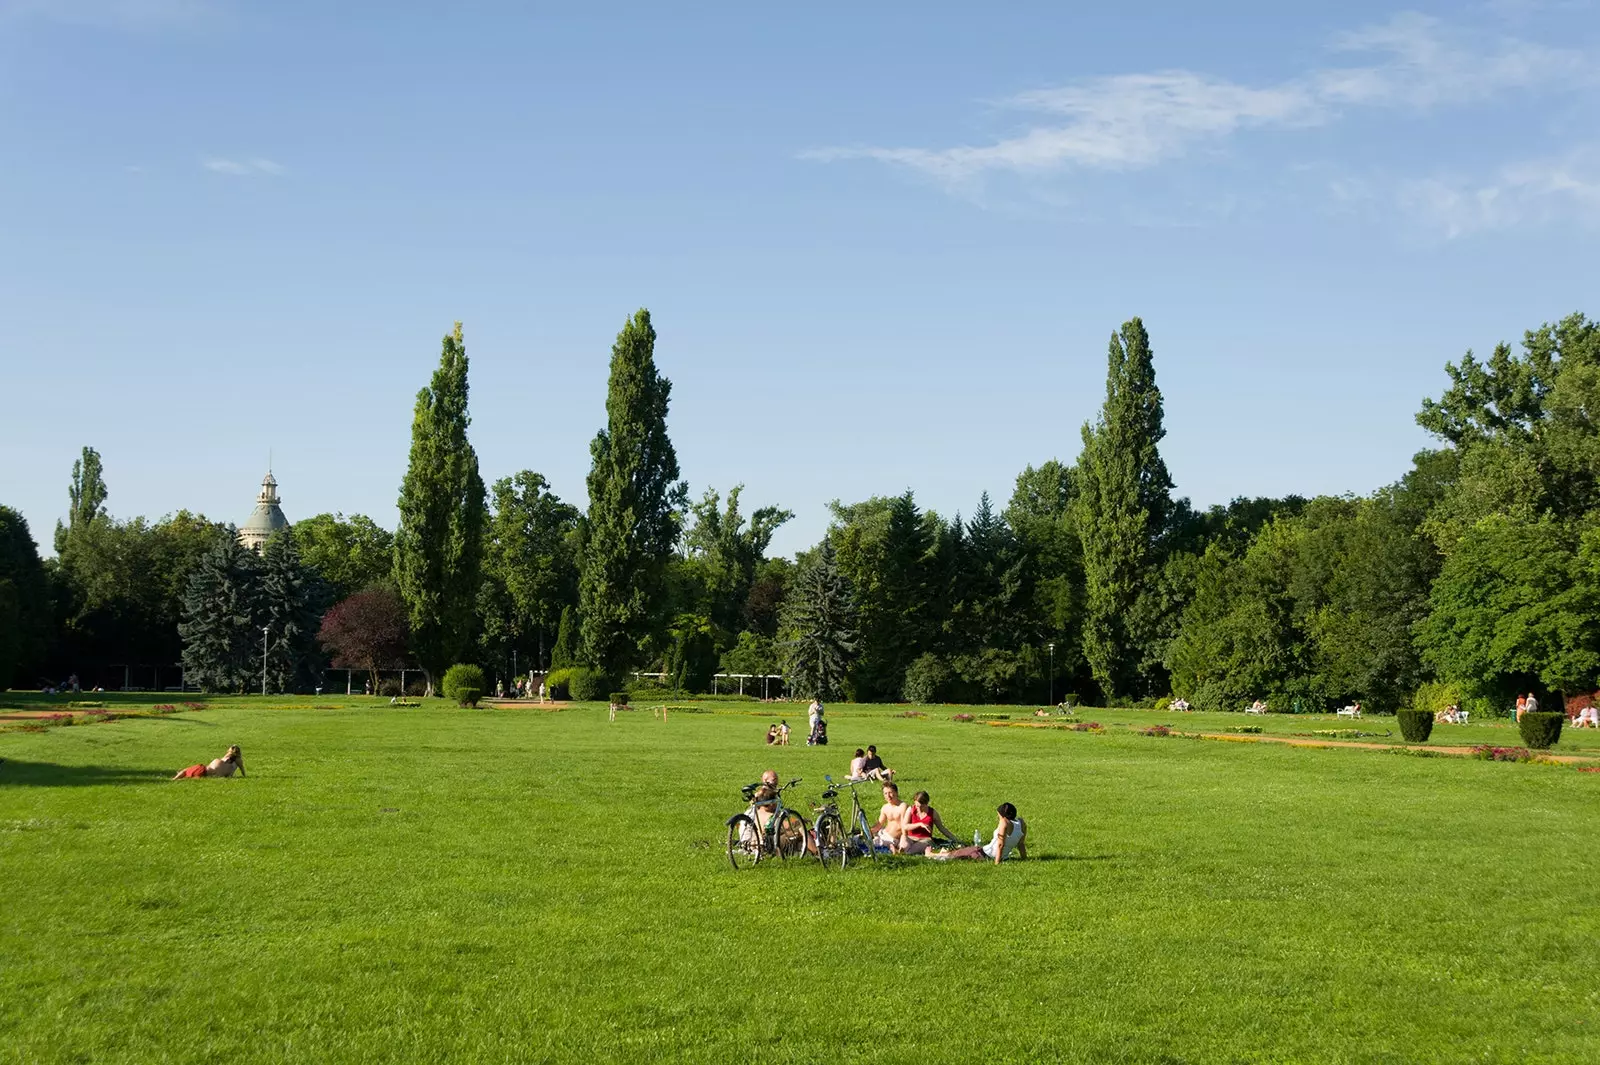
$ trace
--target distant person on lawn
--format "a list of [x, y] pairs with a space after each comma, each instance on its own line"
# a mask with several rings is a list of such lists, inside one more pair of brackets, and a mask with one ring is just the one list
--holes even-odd
[[893, 771], [887, 768], [879, 755], [874, 745], [869, 745], [866, 750], [866, 756], [863, 765], [863, 772], [870, 778], [883, 780], [892, 780], [894, 776]]
[[786, 720], [779, 723], [778, 741], [780, 745], [789, 745], [790, 728], [787, 724]]
[[207, 764], [196, 764], [183, 769], [172, 778], [173, 780], [206, 777], [231, 777], [236, 770], [241, 777], [245, 777], [241, 748], [237, 745], [232, 745], [227, 750], [224, 756], [213, 760]]
[[766, 745], [775, 745], [778, 741], [778, 726], [772, 723], [766, 735]]
[[865, 766], [866, 760], [866, 755], [864, 750], [857, 748], [850, 764], [848, 772], [847, 779], [854, 781], [865, 778], [866, 774]]
[[1004, 801], [997, 809], [999, 819], [991, 841], [981, 846], [965, 847], [946, 852], [930, 852], [929, 857], [942, 860], [955, 859], [989, 860], [996, 864], [1014, 855], [1019, 859], [1026, 859], [1026, 823], [1020, 818], [1014, 805]]

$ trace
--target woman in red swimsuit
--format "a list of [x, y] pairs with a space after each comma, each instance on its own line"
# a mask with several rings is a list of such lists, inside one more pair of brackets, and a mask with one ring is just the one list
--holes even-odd
[[933, 829], [937, 828], [946, 839], [954, 836], [943, 823], [938, 813], [929, 803], [929, 795], [925, 790], [915, 793], [912, 803], [906, 810], [901, 822], [901, 830], [896, 851], [903, 854], [922, 854], [928, 850], [933, 841]]

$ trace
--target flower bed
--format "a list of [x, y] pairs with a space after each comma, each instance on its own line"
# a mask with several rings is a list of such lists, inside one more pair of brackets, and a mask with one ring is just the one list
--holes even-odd
[[1078, 732], [1104, 733], [1103, 726], [1098, 722], [1077, 722], [1069, 726], [1071, 731]]
[[1471, 753], [1471, 757], [1482, 760], [1501, 762], [1527, 762], [1532, 760], [1532, 754], [1527, 748], [1519, 747], [1501, 747], [1486, 745], [1473, 746]]

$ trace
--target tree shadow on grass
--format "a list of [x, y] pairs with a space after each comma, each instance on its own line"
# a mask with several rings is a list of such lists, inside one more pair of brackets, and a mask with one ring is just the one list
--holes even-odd
[[1028, 861], [1051, 862], [1093, 862], [1116, 861], [1128, 857], [1125, 855], [1109, 854], [1082, 855], [1047, 853], [1045, 854], [1030, 854]]
[[146, 783], [170, 779], [174, 770], [99, 766], [72, 766], [41, 762], [32, 762], [5, 758], [0, 760], [0, 788], [11, 786], [87, 786], [113, 784]]

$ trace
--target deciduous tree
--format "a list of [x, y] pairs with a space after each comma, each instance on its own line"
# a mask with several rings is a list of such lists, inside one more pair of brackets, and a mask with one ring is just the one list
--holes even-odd
[[472, 645], [480, 583], [485, 521], [485, 491], [476, 455], [468, 439], [468, 361], [460, 322], [444, 339], [440, 363], [429, 386], [419, 391], [415, 406], [409, 462], [399, 497], [400, 522], [395, 535], [395, 575], [401, 596], [407, 604], [415, 652], [432, 685], [448, 665], [460, 660]]

